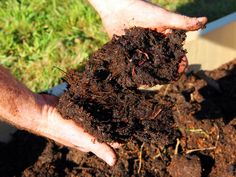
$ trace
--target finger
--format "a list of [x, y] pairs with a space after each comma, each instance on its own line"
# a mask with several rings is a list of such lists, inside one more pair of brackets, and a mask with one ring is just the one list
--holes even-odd
[[[101, 143], [96, 140], [96, 138], [89, 134], [85, 132], [83, 128], [78, 126], [77, 126], [72, 120], [70, 129], [71, 130], [67, 129], [67, 133], [69, 132], [70, 137], [65, 138], [70, 141], [68, 142], [73, 142], [74, 146], [75, 147], [80, 150], [86, 152], [90, 151], [94, 153], [97, 156], [102, 159], [108, 164], [111, 166], [112, 166], [115, 164], [116, 160], [116, 156], [113, 150], [110, 146], [105, 143]], [[71, 137], [71, 141], [70, 139]]]
[[204, 27], [207, 22], [207, 18], [205, 17], [193, 18], [182, 15], [177, 14], [173, 13], [169, 13], [168, 16], [169, 22], [171, 27], [175, 29], [179, 29], [191, 31], [197, 30]]
[[93, 143], [90, 146], [90, 151], [92, 152], [98, 157], [102, 159], [108, 164], [111, 166], [113, 166], [116, 162], [117, 159], [115, 154], [112, 148], [105, 143], [100, 143], [95, 139], [94, 138], [91, 142]]
[[79, 127], [77, 127], [77, 132], [74, 137], [74, 143], [77, 144], [79, 150], [81, 150], [85, 152], [87, 151], [91, 151], [93, 153], [98, 157], [105, 161], [108, 165], [113, 166], [116, 162], [117, 159], [115, 153], [111, 147], [105, 143], [102, 143], [98, 142], [96, 138], [89, 134], [84, 131], [83, 128]]
[[184, 56], [181, 60], [181, 61], [179, 64], [178, 74], [179, 72], [181, 74], [185, 72], [185, 68], [186, 69], [188, 65], [188, 61], [186, 56]]
[[[116, 156], [113, 150], [110, 146], [105, 143], [101, 143], [96, 140], [96, 138], [84, 131], [85, 130], [81, 127], [80, 127], [73, 123], [73, 120], [71, 123], [71, 129], [66, 131], [68, 132], [72, 131], [73, 132], [69, 133], [70, 137], [67, 137], [67, 140], [69, 140], [69, 142], [73, 142], [73, 143], [75, 147], [77, 146], [78, 147], [77, 149], [81, 150], [85, 152], [91, 151], [92, 152], [97, 156], [102, 159], [108, 164], [111, 166], [112, 166], [115, 164], [116, 160]], [[70, 140], [68, 139], [73, 138]], [[73, 131], [75, 130], [76, 132]]]
[[78, 126], [74, 121], [61, 118], [60, 114], [56, 111], [51, 114], [50, 113], [47, 121], [47, 125], [42, 127], [46, 127], [42, 131], [41, 135], [45, 136], [58, 142], [67, 146], [76, 148], [79, 150], [86, 152], [90, 151], [94, 153], [97, 156], [102, 159], [111, 166], [115, 164], [116, 160], [116, 156], [112, 148], [106, 144], [98, 142], [93, 136], [85, 132], [83, 128]]

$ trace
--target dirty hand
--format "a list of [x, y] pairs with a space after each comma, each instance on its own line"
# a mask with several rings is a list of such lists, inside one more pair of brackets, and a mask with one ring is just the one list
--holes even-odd
[[[56, 109], [55, 107], [58, 102], [58, 97], [42, 94], [37, 96], [40, 100], [42, 107], [41, 127], [33, 128], [37, 130], [36, 134], [52, 139], [57, 142], [70, 147], [75, 148], [84, 152], [93, 152], [97, 156], [102, 159], [111, 166], [115, 164], [116, 160], [116, 156], [112, 148], [108, 145], [104, 143], [99, 143], [96, 138], [89, 134], [85, 132], [83, 128], [79, 127], [74, 121], [70, 120], [63, 119]], [[114, 144], [113, 147], [116, 148], [116, 144]]]
[[193, 18], [170, 12], [156, 5], [140, 0], [105, 0], [101, 1], [97, 0], [89, 0], [92, 5], [93, 5], [100, 15], [107, 31], [110, 37], [114, 34], [120, 35], [124, 33], [124, 28], [129, 28], [134, 26], [155, 29], [159, 32], [163, 32], [164, 33], [169, 32], [169, 29], [180, 29], [190, 31], [197, 30], [201, 28], [205, 25], [207, 21], [207, 17]]
[[[70, 120], [63, 119], [55, 107], [59, 101], [57, 97], [44, 94], [35, 94], [25, 86], [14, 78], [8, 70], [4, 68], [0, 65], [0, 99], [0, 120], [11, 124], [17, 127], [17, 128], [26, 130], [35, 134], [49, 138], [57, 142], [67, 146], [72, 147], [85, 152], [91, 151], [96, 155], [102, 159], [111, 166], [115, 164], [116, 160], [116, 156], [112, 148], [108, 145], [104, 143], [100, 143], [92, 136], [87, 133], [80, 127], [74, 122]], [[118, 143], [115, 143], [111, 146], [115, 148], [120, 146], [117, 144]]]

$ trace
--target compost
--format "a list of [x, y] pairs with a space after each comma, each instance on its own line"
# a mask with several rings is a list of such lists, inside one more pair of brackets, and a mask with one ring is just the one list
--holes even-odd
[[[204, 71], [205, 75], [213, 80], [209, 83], [197, 73], [191, 73], [181, 76], [178, 81], [172, 82], [180, 77], [177, 70], [179, 61], [178, 57], [185, 53], [182, 49], [182, 32], [177, 32], [168, 40], [173, 41], [178, 38], [176, 48], [170, 47], [170, 51], [177, 51], [181, 53], [172, 57], [170, 76], [156, 79], [156, 75], [153, 80], [148, 70], [141, 68], [147, 65], [151, 68], [155, 60], [150, 63], [145, 59], [152, 60], [151, 56], [145, 48], [138, 49], [142, 51], [134, 54], [134, 59], [127, 58], [127, 60], [121, 59], [129, 49], [119, 49], [115, 56], [120, 60], [117, 64], [124, 62], [122, 67], [115, 68], [117, 72], [108, 74], [112, 66], [97, 58], [107, 58], [103, 51], [109, 51], [112, 59], [107, 59], [108, 63], [113, 61], [111, 56], [117, 46], [131, 46], [118, 41], [124, 41], [129, 35], [133, 35], [141, 29], [136, 29], [127, 33], [128, 35], [120, 38], [116, 37], [91, 57], [95, 58], [86, 65], [84, 73], [70, 71], [65, 79], [70, 85], [69, 91], [61, 98], [61, 105], [70, 103], [74, 111], [61, 111], [64, 117], [73, 119], [87, 131], [98, 137], [100, 141], [122, 141], [124, 145], [115, 150], [119, 160], [114, 167], [110, 167], [104, 162], [91, 153], [83, 153], [77, 150], [58, 145], [52, 141], [21, 131], [16, 132], [13, 139], [9, 144], [0, 144], [0, 176], [131, 176], [159, 176], [163, 177], [167, 176], [180, 177], [184, 176], [203, 177], [208, 176], [212, 177], [221, 176], [232, 177], [236, 175], [236, 59], [212, 71]], [[136, 87], [143, 85], [167, 84], [160, 89], [154, 92], [141, 91]], [[105, 99], [106, 95], [100, 92], [109, 91], [111, 101], [117, 104], [114, 109], [106, 105], [109, 101]], [[78, 119], [75, 110], [79, 110], [85, 115], [82, 119]], [[103, 117], [98, 111], [93, 112], [94, 107], [111, 117], [107, 118]], [[158, 45], [165, 44], [165, 37], [157, 33], [161, 39]], [[103, 124], [115, 128], [110, 132], [103, 128]], [[139, 68], [139, 61], [127, 65], [131, 61], [145, 60]], [[81, 89], [96, 84], [101, 85], [90, 89]], [[118, 106], [121, 100], [128, 110]], [[118, 116], [119, 107], [122, 114], [128, 117]], [[122, 94], [128, 95], [126, 99], [120, 98]], [[144, 32], [152, 36], [153, 31]], [[80, 102], [77, 98], [82, 98], [85, 102]], [[114, 45], [112, 49], [106, 46], [110, 45]], [[159, 64], [166, 66], [168, 62]], [[85, 84], [79, 86], [78, 81]], [[165, 45], [172, 46], [168, 41]], [[139, 76], [139, 71], [145, 79]], [[138, 105], [131, 105], [138, 101]], [[135, 66], [135, 75], [132, 70]], [[105, 131], [105, 136], [100, 132]], [[153, 49], [161, 51], [165, 49]], [[102, 99], [98, 99], [101, 93]], [[134, 125], [136, 120], [138, 126]], [[118, 126], [114, 127], [116, 121]], [[150, 44], [145, 41], [145, 45]], [[128, 127], [124, 126], [124, 121]], [[92, 127], [93, 123], [97, 127]], [[90, 73], [89, 70], [95, 71]]]
[[148, 142], [153, 141], [165, 144], [172, 140], [176, 139], [177, 134], [171, 110], [172, 102], [167, 99], [155, 98], [152, 93], [145, 92], [138, 89], [141, 85], [153, 86], [159, 84], [166, 84], [178, 79], [180, 75], [178, 72], [179, 65], [186, 53], [182, 48], [182, 44], [185, 38], [185, 33], [181, 31], [176, 31], [166, 36], [153, 30], [141, 28], [130, 28], [123, 37], [114, 36], [113, 39], [92, 55], [87, 63], [83, 72], [70, 71], [65, 77], [69, 87], [65, 94], [63, 94], [59, 101], [58, 110], [64, 118], [72, 119], [100, 141], [111, 142], [111, 141], [122, 142], [126, 142], [134, 137], [142, 141]]

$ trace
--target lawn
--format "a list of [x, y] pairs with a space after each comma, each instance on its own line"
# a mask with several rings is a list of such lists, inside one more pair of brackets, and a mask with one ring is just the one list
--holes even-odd
[[[70, 68], [78, 68], [82, 66], [90, 54], [104, 44], [108, 38], [102, 26], [100, 18], [91, 6], [84, 0], [69, 0], [65, 1], [55, 0], [5, 0], [0, 2], [0, 63], [11, 70], [16, 77], [34, 91], [44, 90], [58, 83], [66, 70]], [[192, 16], [200, 16], [207, 15], [211, 21], [215, 19], [230, 13], [236, 10], [236, 0], [219, 0], [217, 1], [211, 0], [154, 0], [152, 2], [156, 3], [170, 10], [175, 11]]]

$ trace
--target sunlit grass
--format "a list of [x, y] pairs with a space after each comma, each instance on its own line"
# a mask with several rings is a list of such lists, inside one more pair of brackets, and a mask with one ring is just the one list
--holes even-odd
[[86, 2], [79, 0], [69, 0], [65, 1], [55, 0], [24, 0], [20, 1], [14, 0], [8, 0], [4, 1], [0, 1], [0, 63], [9, 68], [17, 78], [25, 83], [30, 88], [35, 91], [43, 90], [57, 83], [63, 74], [57, 67], [67, 71], [67, 68], [74, 68], [79, 67], [82, 62], [95, 50], [107, 41], [108, 39], [102, 28], [101, 21], [96, 13]]

